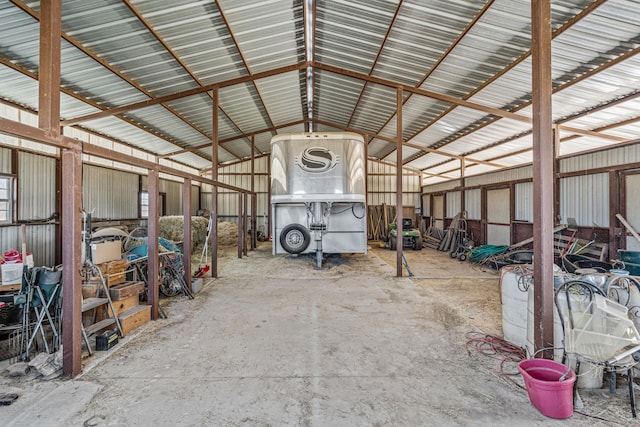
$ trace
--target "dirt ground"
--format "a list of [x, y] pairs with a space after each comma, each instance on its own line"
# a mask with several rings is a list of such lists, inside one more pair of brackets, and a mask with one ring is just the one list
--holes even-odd
[[502, 363], [467, 347], [468, 334], [501, 336], [501, 311], [498, 275], [431, 249], [404, 252], [412, 277], [405, 268], [401, 279], [396, 278], [396, 254], [372, 242], [368, 255], [329, 255], [319, 271], [314, 256], [272, 256], [270, 242], [259, 242], [258, 250], [239, 260], [235, 246], [221, 247], [218, 262], [219, 277], [209, 281], [193, 301], [181, 296], [162, 301], [169, 318], [156, 321], [125, 338], [114, 350], [85, 359], [84, 372], [78, 379], [45, 382], [27, 377], [21, 379], [0, 377], [0, 388], [21, 393], [17, 403], [0, 409], [0, 425], [61, 425], [116, 426], [123, 425], [324, 426], [473, 425], [582, 426], [639, 425], [631, 417], [624, 379], [620, 380], [618, 393], [612, 395], [605, 389], [580, 392], [585, 405], [565, 421], [543, 417], [529, 402], [519, 375], [510, 379], [497, 373]]

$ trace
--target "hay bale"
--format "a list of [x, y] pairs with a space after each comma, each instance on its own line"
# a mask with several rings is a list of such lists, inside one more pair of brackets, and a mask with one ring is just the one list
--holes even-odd
[[217, 236], [219, 245], [233, 245], [237, 244], [238, 234], [238, 227], [236, 223], [224, 221], [217, 224]]
[[[159, 218], [159, 236], [164, 238], [173, 242], [182, 242], [184, 239], [184, 216], [164, 216]], [[196, 246], [204, 243], [208, 225], [208, 219], [200, 216], [191, 216], [191, 230], [192, 246]]]

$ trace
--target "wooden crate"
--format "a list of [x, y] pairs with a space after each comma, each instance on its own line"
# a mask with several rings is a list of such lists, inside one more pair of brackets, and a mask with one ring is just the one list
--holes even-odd
[[[136, 307], [139, 303], [139, 298], [137, 294], [122, 299], [117, 301], [112, 301], [113, 306], [116, 313], [119, 316], [124, 312], [134, 307]], [[108, 317], [112, 317], [111, 310], [108, 306], [108, 304], [101, 306], [96, 309], [96, 319], [100, 320], [104, 319]]]
[[115, 285], [109, 288], [109, 292], [110, 296], [113, 301], [117, 301], [129, 297], [133, 295], [138, 295], [144, 291], [144, 282], [129, 281], [131, 282], [125, 282], [121, 284]]
[[151, 317], [151, 305], [138, 305], [121, 313], [119, 318], [122, 329], [123, 335], [127, 335], [131, 332], [149, 322]]
[[[119, 284], [124, 283], [126, 279], [126, 271], [129, 265], [129, 261], [121, 259], [119, 260], [97, 264], [101, 271], [106, 284], [109, 287]], [[99, 277], [92, 277], [91, 282], [99, 281]]]

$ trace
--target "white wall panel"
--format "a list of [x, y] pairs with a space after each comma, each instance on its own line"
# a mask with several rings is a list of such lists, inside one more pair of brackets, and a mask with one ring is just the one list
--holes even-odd
[[533, 182], [528, 182], [524, 183], [519, 183], [515, 185], [515, 221], [522, 221], [533, 222]]
[[461, 200], [462, 202], [461, 195], [462, 195], [461, 191], [453, 191], [455, 192], [450, 192], [446, 194], [446, 218], [453, 218], [461, 212]]
[[591, 153], [562, 159], [560, 161], [560, 172], [565, 173], [598, 168], [602, 168], [640, 162], [640, 144], [636, 144], [623, 147], [616, 148], [600, 152]]
[[[12, 150], [7, 148], [0, 148], [0, 173], [6, 174], [10, 174], [11, 172], [11, 154]], [[0, 134], [1, 137], [3, 135], [1, 134]]]
[[88, 212], [93, 212], [93, 218], [106, 219], [121, 219], [138, 218], [138, 175], [131, 173], [89, 165], [83, 165], [83, 208]]
[[525, 166], [525, 167], [509, 169], [501, 171], [490, 173], [483, 175], [479, 175], [465, 178], [465, 185], [469, 187], [478, 186], [483, 186], [519, 180], [530, 179], [533, 177], [533, 171], [532, 166]]
[[590, 227], [592, 226], [605, 227], [609, 227], [609, 182], [607, 173], [602, 173], [598, 174], [594, 174], [563, 178], [560, 181], [560, 209], [561, 223], [567, 223], [567, 218], [575, 218], [577, 225]]
[[481, 189], [474, 189], [470, 190], [465, 190], [465, 209], [467, 213], [467, 219], [476, 220], [481, 220]]

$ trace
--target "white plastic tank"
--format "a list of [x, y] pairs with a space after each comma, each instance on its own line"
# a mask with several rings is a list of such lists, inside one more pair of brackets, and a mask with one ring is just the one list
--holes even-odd
[[528, 289], [529, 283], [528, 276], [521, 274], [529, 270], [530, 265], [513, 265], [500, 268], [500, 281], [502, 312], [502, 327], [504, 339], [509, 342], [522, 348], [525, 348], [527, 343], [527, 325]]

